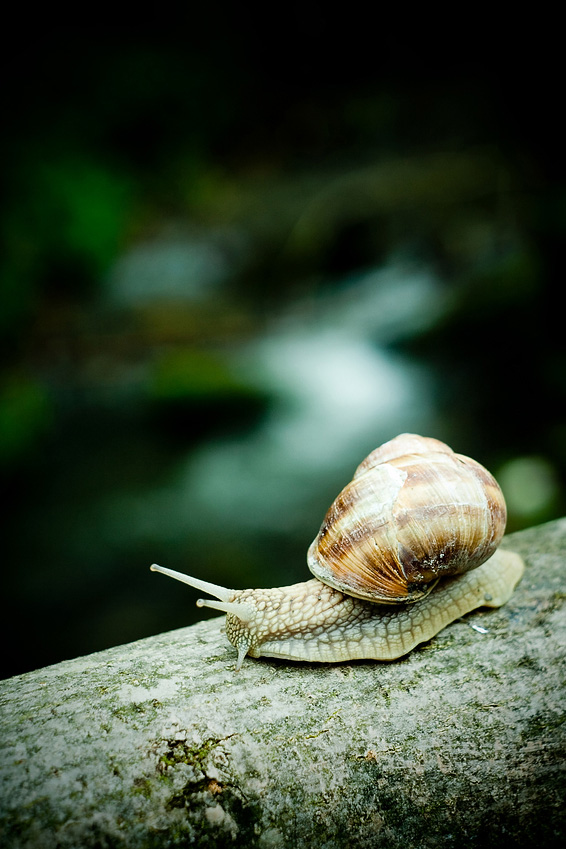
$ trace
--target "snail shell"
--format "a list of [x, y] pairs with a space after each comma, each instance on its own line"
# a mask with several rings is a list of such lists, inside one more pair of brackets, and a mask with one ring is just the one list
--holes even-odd
[[481, 565], [493, 554], [503, 537], [506, 521], [506, 508], [502, 492], [492, 475], [476, 461], [458, 454], [438, 440], [410, 434], [402, 434], [373, 451], [358, 467], [351, 482], [343, 489], [328, 511], [318, 534], [308, 550], [307, 560], [311, 572], [323, 582], [355, 597], [383, 603], [414, 602], [427, 594], [436, 580], [444, 576], [460, 574]]
[[454, 452], [439, 440], [404, 433], [373, 451], [358, 467], [351, 482], [341, 492], [328, 511], [306, 559], [315, 579], [287, 587], [268, 589], [231, 590], [153, 564], [152, 568], [217, 597], [218, 601], [198, 599], [197, 605], [211, 607], [226, 613], [226, 634], [238, 651], [237, 670], [246, 654], [299, 660], [335, 662], [354, 659], [394, 660], [434, 635], [457, 618], [482, 605], [497, 607], [507, 602], [525, 567], [518, 554], [497, 550], [505, 529], [506, 511], [503, 495], [493, 476], [476, 461]]

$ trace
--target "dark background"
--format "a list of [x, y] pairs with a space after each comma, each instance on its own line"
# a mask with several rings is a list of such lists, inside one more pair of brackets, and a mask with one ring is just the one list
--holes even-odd
[[2, 208], [0, 458], [3, 486], [3, 676], [194, 622], [196, 593], [148, 572], [153, 561], [226, 585], [283, 585], [306, 577], [305, 552], [328, 506], [364, 455], [381, 442], [407, 429], [436, 436], [484, 463], [501, 481], [509, 504], [509, 531], [564, 514], [566, 357], [563, 336], [563, 233], [565, 219], [563, 77], [550, 23], [494, 30], [487, 21], [428, 23], [408, 37], [402, 22], [375, 27], [350, 9], [335, 18], [290, 5], [264, 21], [254, 13], [216, 7], [163, 28], [65, 29], [48, 27], [34, 37], [7, 33], [3, 63]]

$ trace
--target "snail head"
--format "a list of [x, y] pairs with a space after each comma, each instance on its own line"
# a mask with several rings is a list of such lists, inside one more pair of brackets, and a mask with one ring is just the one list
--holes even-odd
[[198, 599], [196, 603], [198, 607], [207, 607], [227, 614], [227, 635], [230, 641], [238, 649], [238, 656], [236, 671], [240, 669], [244, 658], [253, 646], [253, 639], [250, 627], [255, 615], [255, 606], [249, 601], [239, 601], [238, 596], [242, 595], [242, 591], [234, 590], [186, 575], [180, 572], [152, 564], [151, 571], [159, 572], [182, 582], [192, 587], [215, 597], [215, 599]]

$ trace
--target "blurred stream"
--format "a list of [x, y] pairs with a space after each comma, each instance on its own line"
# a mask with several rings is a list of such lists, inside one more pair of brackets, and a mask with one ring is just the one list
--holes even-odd
[[[151, 526], [155, 537], [216, 535], [229, 538], [283, 533], [298, 540], [317, 530], [310, 515], [320, 492], [329, 492], [348, 476], [368, 451], [403, 428], [428, 431], [434, 423], [434, 392], [429, 375], [412, 360], [386, 349], [385, 343], [439, 318], [443, 290], [431, 273], [397, 264], [367, 273], [307, 305], [297, 303], [292, 313], [281, 316], [263, 335], [248, 341], [230, 354], [230, 363], [240, 380], [273, 400], [261, 424], [242, 436], [207, 442], [190, 451], [163, 492], [148, 492], [130, 521], [125, 521], [125, 534], [136, 534]], [[275, 579], [266, 563], [265, 583]]]

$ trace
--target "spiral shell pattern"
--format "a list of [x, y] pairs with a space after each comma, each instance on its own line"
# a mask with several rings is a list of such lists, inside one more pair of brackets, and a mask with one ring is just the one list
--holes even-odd
[[319, 532], [309, 549], [307, 558], [310, 571], [324, 583], [352, 596], [383, 603], [399, 603], [416, 601], [426, 595], [439, 578], [463, 573], [481, 565], [495, 552], [504, 533], [506, 521], [506, 507], [502, 492], [492, 475], [476, 461], [458, 454], [438, 440], [411, 434], [402, 434], [373, 451], [358, 467], [352, 480], [342, 491], [328, 510]]

